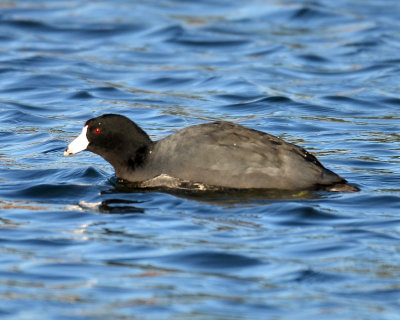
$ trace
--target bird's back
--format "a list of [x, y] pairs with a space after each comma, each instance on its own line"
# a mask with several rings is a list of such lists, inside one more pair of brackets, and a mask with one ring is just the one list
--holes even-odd
[[302, 148], [282, 140], [272, 135], [259, 131], [250, 129], [230, 122], [220, 121], [193, 126], [183, 129], [155, 143], [154, 152], [155, 156], [150, 162], [151, 166], [159, 168], [159, 173], [168, 175], [179, 179], [232, 188], [251, 188], [284, 189], [289, 190], [309, 188], [318, 185], [327, 185], [344, 182], [343, 178], [323, 167], [315, 157]]

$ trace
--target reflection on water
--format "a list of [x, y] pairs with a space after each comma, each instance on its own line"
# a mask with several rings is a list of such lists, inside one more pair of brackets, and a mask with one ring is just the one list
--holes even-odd
[[[394, 0], [339, 1], [188, 1], [63, 1], [6, 1], [0, 4], [0, 253], [0, 316], [5, 319], [57, 318], [80, 319], [94, 318], [187, 319], [310, 319], [395, 319], [398, 313], [399, 176], [398, 92], [399, 2]], [[318, 157], [324, 165], [362, 188], [360, 193], [304, 192], [300, 193], [172, 192], [165, 190], [135, 190], [115, 181], [111, 167], [99, 157], [86, 152], [69, 159], [61, 157], [65, 147], [90, 117], [110, 112], [123, 114], [134, 120], [156, 140], [189, 125], [216, 120], [229, 120], [276, 135], [304, 147]]]
[[139, 208], [134, 205], [141, 202], [137, 201], [134, 201], [123, 199], [108, 199], [98, 203], [87, 203], [83, 201], [78, 204], [84, 210], [97, 210], [101, 213], [116, 213], [120, 214], [127, 213], [131, 214], [132, 213], [144, 213], [144, 210]]

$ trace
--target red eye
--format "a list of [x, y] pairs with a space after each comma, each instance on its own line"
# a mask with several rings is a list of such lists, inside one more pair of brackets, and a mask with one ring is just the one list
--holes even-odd
[[101, 129], [99, 128], [95, 128], [94, 131], [94, 133], [99, 134], [101, 131]]

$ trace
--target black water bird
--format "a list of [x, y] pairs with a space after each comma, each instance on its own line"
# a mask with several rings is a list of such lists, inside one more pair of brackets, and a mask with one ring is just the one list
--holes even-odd
[[117, 114], [106, 114], [87, 121], [80, 135], [68, 145], [63, 155], [74, 154], [84, 150], [91, 151], [101, 156], [112, 165], [118, 178], [134, 183], [141, 188], [160, 187], [164, 188], [202, 190], [225, 189], [263, 189], [286, 190], [358, 191], [358, 187], [348, 184], [345, 179], [323, 166], [314, 155], [302, 148], [272, 135], [229, 122], [221, 121], [190, 126], [157, 141], [152, 141], [140, 127], [128, 118]]

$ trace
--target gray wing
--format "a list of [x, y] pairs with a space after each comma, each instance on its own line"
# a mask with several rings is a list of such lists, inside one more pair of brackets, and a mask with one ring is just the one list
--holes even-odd
[[195, 126], [184, 129], [156, 143], [156, 148], [165, 150], [158, 153], [164, 155], [164, 159], [154, 159], [166, 174], [181, 179], [199, 182], [207, 184], [235, 188], [254, 188], [297, 189], [308, 188], [319, 184], [324, 185], [344, 181], [341, 177], [323, 167], [315, 157], [302, 148], [282, 140], [272, 135], [228, 122], [215, 122]]

